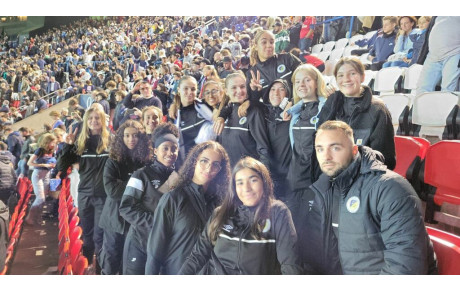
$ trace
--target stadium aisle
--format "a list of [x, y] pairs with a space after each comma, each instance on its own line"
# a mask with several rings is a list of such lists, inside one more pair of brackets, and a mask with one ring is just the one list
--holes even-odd
[[[58, 219], [57, 218], [45, 219], [42, 220], [42, 225], [38, 226], [31, 226], [24, 223], [24, 227], [22, 233], [15, 255], [13, 262], [10, 268], [10, 275], [57, 275], [58, 251]], [[48, 214], [52, 209], [52, 201], [47, 201], [43, 210], [43, 214]]]

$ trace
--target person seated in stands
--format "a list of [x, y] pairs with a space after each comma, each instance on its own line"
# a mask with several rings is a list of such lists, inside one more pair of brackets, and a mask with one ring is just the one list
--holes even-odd
[[395, 46], [396, 34], [397, 17], [393, 16], [385, 16], [383, 19], [383, 35], [377, 38], [373, 47], [370, 51], [368, 58], [373, 64], [366, 65], [366, 69], [377, 71], [381, 69], [383, 64], [387, 61], [388, 57], [392, 54]]
[[431, 16], [423, 16], [418, 19], [418, 28], [419, 28], [418, 32], [413, 34], [409, 35], [410, 38], [413, 43], [413, 47], [412, 51], [409, 52], [406, 59], [409, 61], [409, 66], [410, 66], [417, 63], [418, 58], [420, 54], [420, 52], [425, 41], [426, 32], [431, 20]]
[[[137, 82], [133, 89], [127, 94], [125, 98], [123, 98], [123, 103], [126, 108], [130, 109], [135, 107], [140, 110], [147, 106], [155, 106], [162, 109], [162, 104], [160, 99], [153, 94], [152, 90], [152, 86], [146, 81]], [[133, 99], [133, 94], [136, 94], [136, 92], [140, 92], [141, 97], [137, 98], [138, 99]]]
[[310, 64], [317, 68], [321, 73], [325, 70], [325, 65], [323, 61], [315, 56], [314, 56], [309, 53], [300, 54], [300, 49], [296, 48], [294, 48], [290, 50], [290, 53], [299, 58], [303, 63]]
[[233, 67], [232, 62], [232, 58], [229, 56], [227, 56], [223, 58], [223, 70], [219, 73], [219, 77], [222, 79], [225, 79], [228, 75], [236, 72], [236, 71]]
[[394, 54], [389, 57], [387, 62], [382, 65], [383, 68], [396, 66], [399, 67], [408, 67], [409, 62], [407, 58], [408, 53], [413, 49], [413, 44], [411, 36], [417, 34], [418, 29], [414, 29], [418, 20], [413, 16], [401, 16], [398, 23], [400, 30], [398, 34], [396, 43], [394, 49]]
[[32, 95], [35, 102], [35, 106], [34, 113], [38, 113], [48, 108], [48, 102], [44, 100], [41, 96], [39, 96], [37, 92], [33, 92]]
[[[367, 39], [365, 38], [358, 40], [349, 44], [351, 46], [357, 45], [357, 46], [361, 47], [361, 49], [352, 50], [350, 55], [360, 56], [364, 54], [369, 52], [374, 45], [377, 38], [382, 36], [383, 34], [383, 30], [382, 28], [377, 30], [377, 32], [372, 35], [373, 36]], [[367, 48], [363, 48], [363, 47], [367, 46]]]
[[437, 274], [437, 266], [432, 244], [427, 233], [423, 220], [421, 201], [407, 180], [387, 168], [378, 157], [380, 153], [368, 147], [355, 145], [353, 129], [343, 121], [327, 121], [320, 126], [315, 136], [315, 151], [322, 173], [321, 177], [310, 187], [316, 194], [311, 202], [306, 227], [309, 231], [308, 244], [299, 245], [309, 253], [309, 274], [375, 274], [418, 274], [422, 275]]

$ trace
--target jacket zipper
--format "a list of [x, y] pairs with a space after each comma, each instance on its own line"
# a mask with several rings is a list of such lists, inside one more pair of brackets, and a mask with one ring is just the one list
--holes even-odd
[[238, 250], [238, 256], [237, 267], [240, 274], [243, 274], [240, 268], [240, 261], [241, 251], [242, 239], [245, 233], [248, 229], [249, 228], [249, 224], [248, 224], [245, 229], [241, 232], [239, 239]]

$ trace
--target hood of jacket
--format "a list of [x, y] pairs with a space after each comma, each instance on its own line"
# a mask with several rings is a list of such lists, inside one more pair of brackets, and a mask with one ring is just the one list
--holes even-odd
[[276, 79], [269, 85], [263, 97], [263, 102], [267, 104], [270, 104], [269, 95], [271, 88], [275, 83], [281, 83], [284, 87], [286, 91], [286, 98], [287, 96], [290, 101], [292, 99], [291, 90], [286, 80], [280, 79]]

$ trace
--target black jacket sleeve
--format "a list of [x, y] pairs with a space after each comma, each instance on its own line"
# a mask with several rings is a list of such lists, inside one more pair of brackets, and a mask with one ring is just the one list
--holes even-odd
[[213, 216], [211, 216], [197, 241], [196, 242], [191, 253], [187, 258], [179, 271], [178, 275], [194, 275], [199, 273], [211, 258], [211, 254], [213, 250], [213, 246], [207, 234], [209, 225], [211, 220], [212, 220]]
[[68, 168], [73, 164], [79, 162], [80, 158], [80, 157], [76, 152], [76, 147], [75, 145], [65, 144], [62, 149], [62, 153], [61, 154], [58, 158], [56, 167], [58, 171], [62, 173], [66, 173]]
[[127, 181], [120, 180], [120, 164], [110, 158], [105, 163], [103, 175], [103, 179], [105, 191], [109, 197], [120, 202], [127, 184]]
[[378, 151], [382, 153], [385, 159], [384, 163], [391, 170], [395, 169], [396, 163], [396, 158], [394, 138], [394, 127], [393, 127], [391, 115], [389, 111], [386, 106], [382, 103], [383, 104], [377, 104], [374, 106], [378, 106], [376, 119], [376, 126], [373, 130], [370, 136], [369, 142], [369, 146], [373, 149]]
[[150, 232], [147, 244], [147, 251], [146, 274], [149, 275], [158, 275], [167, 254], [167, 250], [170, 234], [172, 230], [174, 222], [173, 219], [173, 207], [169, 192], [162, 196], [156, 209], [153, 220], [153, 226]]
[[[125, 190], [122, 197], [119, 210], [122, 217], [129, 223], [143, 228], [147, 228], [152, 225], [153, 219], [153, 214], [149, 211], [145, 209], [142, 204], [142, 199], [144, 192], [135, 187], [129, 185], [132, 179], [138, 183], [143, 183], [137, 176], [137, 170], [131, 177]], [[145, 190], [145, 184], [144, 187]]]
[[125, 97], [126, 98], [123, 98], [122, 102], [125, 107], [130, 109], [134, 108], [134, 102], [132, 100], [133, 95], [130, 91]]
[[267, 132], [266, 121], [264, 117], [265, 115], [262, 107], [256, 106], [251, 103], [252, 109], [250, 114], [249, 127], [250, 132], [254, 139], [255, 140], [260, 161], [270, 169], [270, 159], [272, 151]]

